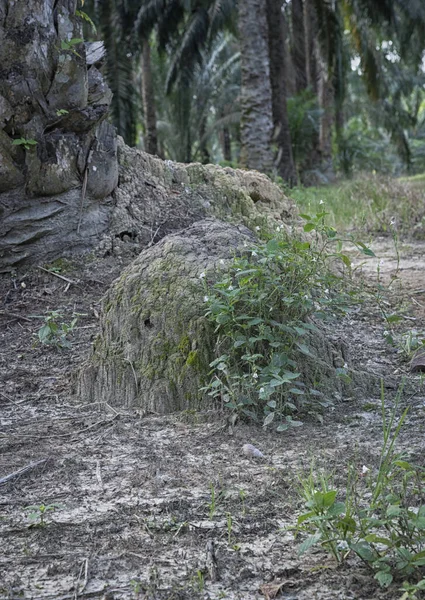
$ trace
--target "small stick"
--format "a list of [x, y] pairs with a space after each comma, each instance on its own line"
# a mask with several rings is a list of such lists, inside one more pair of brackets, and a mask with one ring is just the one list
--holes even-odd
[[31, 322], [31, 319], [22, 315], [21, 315], [11, 312], [3, 310], [0, 310], [0, 314], [18, 319], [25, 320], [23, 321]]
[[0, 478], [0, 485], [5, 483], [16, 477], [25, 473], [42, 464], [46, 463], [49, 459], [45, 458], [30, 464], [25, 467], [24, 467], [19, 470], [12, 473], [2, 478]]
[[65, 281], [70, 284], [78, 285], [78, 283], [77, 282], [59, 274], [45, 268], [41, 266], [38, 266], [39, 269], [52, 275], [59, 278], [64, 281]]
[[208, 570], [210, 577], [211, 581], [213, 582], [217, 581], [218, 577], [217, 561], [215, 555], [214, 540], [212, 539], [208, 539], [206, 545], [206, 566]]

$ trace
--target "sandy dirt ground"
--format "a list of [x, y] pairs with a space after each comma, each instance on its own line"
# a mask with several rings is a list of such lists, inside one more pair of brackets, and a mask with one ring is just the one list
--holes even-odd
[[[100, 298], [123, 265], [111, 257], [82, 265], [68, 265], [59, 272], [73, 283], [36, 268], [0, 278], [0, 599], [70, 600], [75, 599], [240, 599], [333, 600], [399, 598], [398, 586], [384, 591], [354, 556], [339, 566], [319, 547], [300, 557], [292, 528], [303, 507], [297, 491], [299, 473], [307, 473], [312, 465], [333, 471], [336, 483], [344, 486], [348, 464], [376, 466], [381, 440], [380, 393], [362, 397], [336, 396], [321, 425], [315, 421], [281, 434], [242, 424], [230, 429], [225, 416], [211, 412], [142, 417], [138, 412], [75, 402], [71, 393], [76, 370], [86, 355], [97, 329]], [[400, 447], [422, 462], [425, 417], [425, 397], [419, 376], [410, 374], [403, 355], [384, 341], [385, 324], [373, 299], [330, 329], [330, 334], [343, 336], [351, 346], [352, 366], [384, 378], [389, 405], [404, 374], [408, 376], [403, 402], [411, 407], [399, 440]], [[383, 285], [393, 280], [387, 306], [390, 312], [393, 304], [402, 309], [403, 318], [398, 327], [399, 335], [422, 326], [425, 308], [425, 243], [400, 243], [400, 260], [390, 239], [377, 239], [373, 244], [378, 259], [352, 258], [369, 286], [376, 285], [378, 264]], [[75, 312], [80, 314], [70, 350], [35, 344], [42, 320], [34, 318], [51, 310], [61, 310], [67, 323]], [[268, 457], [266, 461], [252, 461], [241, 452], [244, 443], [253, 443]], [[28, 470], [3, 482], [5, 477], [29, 465]], [[28, 510], [28, 506], [49, 507], [41, 517], [42, 508]]]

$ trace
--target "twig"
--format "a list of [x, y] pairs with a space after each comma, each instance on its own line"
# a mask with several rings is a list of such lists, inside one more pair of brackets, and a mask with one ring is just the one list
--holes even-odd
[[206, 545], [206, 566], [208, 570], [210, 577], [211, 581], [213, 582], [217, 581], [218, 577], [217, 561], [215, 555], [214, 540], [212, 539], [208, 539]]
[[100, 461], [98, 459], [96, 462], [96, 477], [101, 488], [103, 488], [103, 483], [101, 475]]
[[49, 459], [45, 458], [30, 464], [25, 467], [2, 478], [0, 478], [0, 485], [5, 483], [25, 473], [42, 464], [46, 463]]
[[31, 322], [31, 319], [22, 315], [21, 315], [11, 312], [4, 310], [0, 310], [0, 314], [18, 319], [25, 320], [23, 321]]
[[[77, 582], [75, 586], [75, 592], [74, 597], [73, 595], [74, 600], [77, 600], [79, 595], [83, 593], [87, 585], [88, 579], [88, 558], [84, 558], [84, 559], [81, 565], [79, 573]], [[84, 580], [81, 589], [79, 589], [79, 585], [81, 578], [83, 570], [84, 568]]]
[[77, 282], [55, 272], [45, 268], [41, 266], [38, 266], [39, 269], [65, 281], [70, 284], [77, 285], [78, 287], [78, 283]]

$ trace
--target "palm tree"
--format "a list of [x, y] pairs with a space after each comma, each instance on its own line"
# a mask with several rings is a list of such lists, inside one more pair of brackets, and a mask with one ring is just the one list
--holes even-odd
[[287, 96], [286, 83], [287, 79], [286, 64], [285, 24], [281, 6], [281, 0], [267, 0], [268, 39], [270, 64], [270, 76], [272, 96], [272, 109], [274, 132], [273, 140], [277, 147], [277, 156], [275, 160], [275, 165], [278, 173], [290, 186], [296, 183], [296, 174], [293, 157], [287, 110]]
[[273, 163], [271, 144], [273, 127], [272, 114], [272, 95], [270, 79], [270, 68], [268, 42], [267, 9], [266, 0], [246, 0], [239, 3], [238, 14], [238, 25], [241, 55], [241, 108], [242, 112], [241, 121], [242, 161], [247, 167], [265, 172], [271, 172]]

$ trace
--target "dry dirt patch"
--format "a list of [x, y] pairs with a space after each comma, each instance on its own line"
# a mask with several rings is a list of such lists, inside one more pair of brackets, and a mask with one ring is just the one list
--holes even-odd
[[[70, 394], [73, 373], [87, 352], [97, 325], [97, 302], [123, 265], [111, 257], [95, 264], [71, 267], [62, 274], [79, 283], [74, 285], [36, 269], [12, 277], [4, 274], [0, 282], [0, 390], [1, 432], [0, 478], [43, 458], [47, 461], [0, 486], [2, 553], [0, 557], [0, 599], [142, 598], [161, 599], [222, 598], [246, 600], [273, 597], [303, 600], [397, 598], [397, 590], [382, 591], [354, 559], [339, 569], [323, 552], [313, 551], [301, 558], [297, 554], [297, 542], [288, 527], [294, 524], [301, 508], [296, 492], [298, 472], [310, 469], [311, 460], [334, 471], [338, 483], [343, 487], [348, 463], [373, 465], [378, 456], [381, 432], [378, 395], [355, 400], [351, 397], [335, 398], [334, 410], [326, 413], [324, 426], [307, 422], [302, 428], [279, 435], [243, 425], [231, 431], [222, 415], [186, 413], [165, 418], [74, 403]], [[369, 306], [329, 328], [333, 335], [348, 338], [357, 366], [385, 377], [389, 401], [406, 366], [397, 353], [383, 342], [384, 325], [377, 308]], [[41, 323], [32, 316], [60, 309], [69, 321], [73, 313], [81, 313], [70, 351], [32, 344]], [[422, 318], [421, 308], [409, 299], [421, 300], [424, 246], [416, 243], [402, 248], [398, 290], [408, 289], [409, 317]], [[404, 400], [413, 406], [399, 443], [417, 457], [421, 457], [424, 422], [424, 397], [418, 392], [410, 391]], [[391, 276], [394, 258], [393, 248], [378, 240], [376, 247], [383, 277]], [[47, 511], [45, 527], [30, 527], [28, 505], [58, 505], [55, 511]], [[268, 462], [252, 462], [240, 452], [245, 442], [256, 444], [268, 456]], [[375, 277], [376, 267], [370, 261], [363, 267], [370, 281]], [[411, 390], [415, 380], [409, 376]]]

